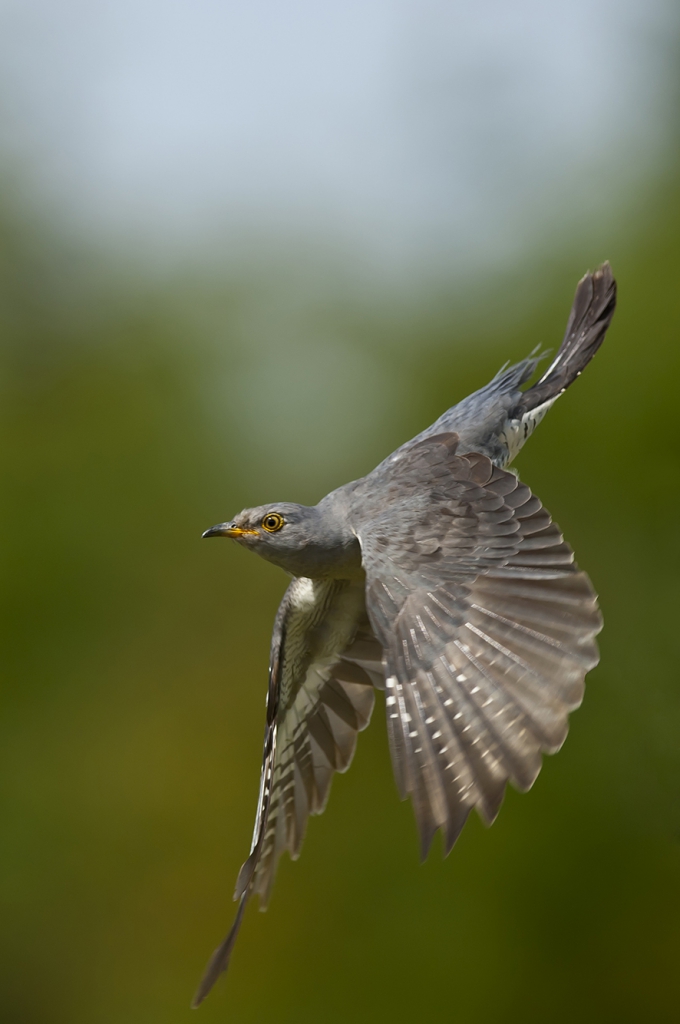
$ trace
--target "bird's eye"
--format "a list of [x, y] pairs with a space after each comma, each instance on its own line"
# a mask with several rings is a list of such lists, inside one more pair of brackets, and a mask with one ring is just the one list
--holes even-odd
[[262, 528], [269, 532], [275, 532], [281, 529], [284, 524], [284, 518], [278, 513], [268, 513], [262, 521]]

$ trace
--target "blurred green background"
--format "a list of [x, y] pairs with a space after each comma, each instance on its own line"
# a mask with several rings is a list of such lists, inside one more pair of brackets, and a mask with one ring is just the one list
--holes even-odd
[[[282, 860], [270, 911], [247, 916], [228, 977], [197, 1012], [203, 1021], [358, 1022], [464, 1021], [468, 1024], [677, 1021], [680, 1002], [680, 711], [677, 657], [679, 590], [677, 395], [680, 372], [680, 164], [672, 115], [661, 158], [607, 216], [575, 231], [566, 206], [560, 226], [470, 274], [444, 268], [407, 288], [366, 280], [360, 290], [348, 286], [333, 256], [312, 261], [302, 248], [259, 260], [178, 258], [160, 271], [128, 247], [82, 238], [8, 168], [0, 209], [0, 305], [2, 454], [4, 678], [0, 733], [0, 1021], [10, 1024], [174, 1024], [194, 1019], [188, 1005], [206, 959], [231, 922], [233, 882], [248, 847], [257, 794], [271, 621], [287, 581], [281, 572], [228, 543], [201, 544], [200, 531], [249, 505], [276, 499], [315, 502], [329, 489], [358, 475], [492, 375], [504, 361], [560, 342], [576, 280], [607, 257], [619, 281], [619, 308], [602, 352], [522, 451], [517, 468], [554, 514], [599, 592], [605, 619], [601, 655], [567, 742], [525, 797], [511, 791], [491, 831], [472, 818], [450, 857], [419, 864], [411, 808], [397, 801], [380, 702], [349, 773], [335, 780], [327, 814], [311, 821], [300, 862]], [[669, 79], [665, 96], [673, 115], [675, 86]]]

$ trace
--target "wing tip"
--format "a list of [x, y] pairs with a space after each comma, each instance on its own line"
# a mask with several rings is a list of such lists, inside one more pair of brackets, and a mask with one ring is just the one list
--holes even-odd
[[197, 1009], [210, 992], [219, 978], [228, 968], [234, 945], [239, 932], [247, 902], [247, 893], [242, 896], [237, 913], [231, 928], [225, 939], [212, 954], [195, 994], [190, 1005], [192, 1009]]

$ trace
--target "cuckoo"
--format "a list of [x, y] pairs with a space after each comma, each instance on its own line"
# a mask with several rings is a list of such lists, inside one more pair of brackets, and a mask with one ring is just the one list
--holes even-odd
[[276, 615], [271, 647], [264, 747], [257, 811], [250, 853], [239, 873], [234, 898], [240, 902], [231, 931], [212, 957], [193, 1003], [197, 1006], [226, 969], [249, 897], [256, 893], [266, 906], [281, 853], [299, 854], [309, 816], [324, 811], [333, 775], [349, 768], [359, 734], [369, 723], [377, 690], [383, 690], [393, 771], [400, 795], [412, 801], [424, 858], [438, 829], [448, 854], [473, 807], [487, 824], [497, 816], [508, 781], [521, 791], [530, 789], [540, 770], [543, 753], [557, 752], [566, 737], [569, 713], [582, 703], [585, 675], [599, 661], [595, 638], [602, 626], [596, 596], [588, 576], [575, 565], [573, 553], [542, 503], [508, 466], [550, 407], [583, 370], [601, 345], [615, 309], [616, 287], [608, 262], [579, 281], [562, 345], [541, 379], [525, 389], [541, 357], [535, 354], [499, 372], [490, 383], [448, 410], [431, 426], [390, 455], [367, 476], [336, 489], [312, 508], [283, 501], [250, 509], [204, 532], [204, 537], [228, 537], [285, 570], [292, 578]]

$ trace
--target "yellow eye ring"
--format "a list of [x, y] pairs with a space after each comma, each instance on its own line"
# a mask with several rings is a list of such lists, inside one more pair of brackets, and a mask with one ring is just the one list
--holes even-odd
[[268, 532], [276, 532], [282, 528], [284, 524], [284, 518], [278, 513], [268, 513], [263, 519], [261, 524], [262, 528]]

